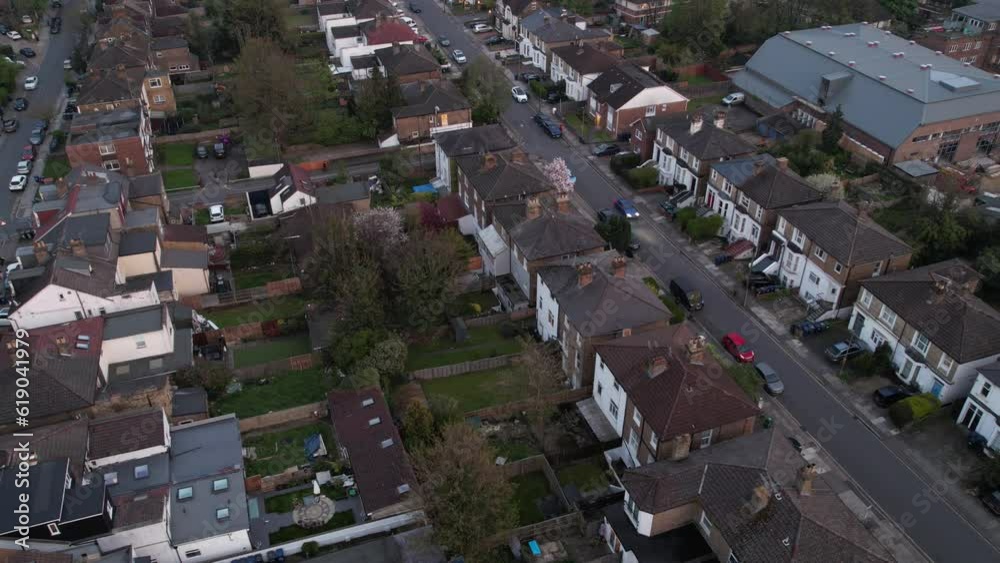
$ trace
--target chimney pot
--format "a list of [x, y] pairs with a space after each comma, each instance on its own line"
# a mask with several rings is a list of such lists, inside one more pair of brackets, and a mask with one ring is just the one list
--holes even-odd
[[786, 157], [777, 157], [776, 160], [778, 167], [782, 170], [787, 170], [789, 166], [789, 159]]
[[815, 464], [810, 463], [804, 466], [799, 470], [798, 479], [798, 488], [800, 496], [811, 496], [813, 489], [813, 482], [818, 473], [817, 469]]
[[541, 213], [541, 204], [538, 198], [533, 196], [528, 198], [526, 204], [526, 219], [531, 220], [535, 219], [539, 217]]
[[757, 158], [753, 163], [753, 174], [755, 175], [760, 174], [763, 170], [765, 166], [764, 160], [761, 158]]
[[483, 170], [489, 170], [493, 169], [496, 165], [496, 156], [492, 153], [488, 153], [484, 155], [483, 164]]
[[578, 282], [580, 288], [585, 287], [593, 281], [593, 264], [588, 262], [586, 263], [580, 264], [576, 267], [578, 276]]
[[558, 193], [555, 197], [557, 205], [557, 209], [560, 214], [567, 214], [571, 212], [572, 208], [570, 201], [570, 195], [567, 193]]
[[619, 255], [612, 260], [611, 265], [612, 272], [615, 277], [621, 279], [625, 279], [626, 269], [626, 261], [624, 257]]
[[49, 253], [48, 248], [46, 243], [42, 241], [35, 241], [33, 244], [33, 250], [37, 261], [40, 265], [44, 265], [49, 259]]
[[758, 514], [768, 506], [771, 495], [768, 485], [762, 484], [754, 488], [748, 503], [748, 509], [751, 515]]
[[720, 110], [715, 113], [714, 126], [719, 129], [723, 129], [725, 125], [726, 117], [726, 112]]
[[697, 114], [692, 117], [690, 124], [690, 134], [694, 135], [700, 131], [702, 127], [703, 121], [703, 117], [701, 114]]
[[647, 366], [647, 377], [652, 379], [665, 372], [668, 365], [667, 358], [662, 355], [654, 357], [650, 360]]
[[698, 335], [687, 342], [685, 347], [688, 357], [688, 362], [693, 365], [703, 365], [706, 347], [705, 342], [705, 337], [702, 335]]

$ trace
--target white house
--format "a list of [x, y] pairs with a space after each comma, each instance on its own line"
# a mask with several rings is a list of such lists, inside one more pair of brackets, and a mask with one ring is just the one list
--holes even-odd
[[547, 7], [538, 10], [522, 18], [519, 24], [518, 51], [521, 55], [530, 61], [532, 65], [542, 70], [544, 74], [548, 74], [551, 61], [551, 49], [577, 42], [612, 40], [612, 34], [604, 29], [588, 29], [586, 21], [559, 7]]
[[494, 11], [496, 18], [496, 25], [503, 38], [512, 41], [516, 39], [519, 31], [521, 19], [539, 8], [537, 0], [497, 0]]
[[986, 447], [995, 452], [1000, 453], [1000, 363], [993, 363], [979, 368], [976, 379], [970, 392], [956, 421], [971, 432], [975, 432], [986, 439]]
[[604, 415], [614, 428], [618, 436], [623, 436], [625, 410], [628, 400], [627, 392], [618, 382], [602, 356], [600, 348], [596, 352], [595, 372], [592, 395]]
[[722, 161], [753, 154], [756, 148], [725, 128], [726, 113], [718, 111], [711, 120], [699, 112], [691, 116], [677, 116], [664, 119], [651, 119], [656, 129], [651, 157], [657, 164], [660, 185], [683, 184], [698, 198], [704, 198], [711, 164]]
[[550, 78], [557, 83], [565, 81], [565, 95], [573, 101], [582, 102], [586, 101], [589, 95], [588, 87], [601, 73], [621, 62], [620, 58], [585, 43], [580, 43], [551, 48], [551, 57]]
[[492, 124], [457, 130], [439, 132], [433, 135], [435, 150], [435, 168], [437, 178], [434, 183], [452, 192], [457, 193], [457, 178], [453, 178], [451, 169], [455, 162], [454, 158], [470, 155], [504, 150], [513, 148], [516, 144], [502, 124]]
[[[360, 27], [361, 33], [360, 41], [356, 41], [354, 45], [349, 45], [349, 38], [344, 38], [343, 47], [333, 54], [339, 61], [338, 73], [353, 71], [352, 58], [374, 56], [376, 50], [391, 47], [395, 44], [413, 45], [419, 36], [413, 29], [403, 23], [393, 20], [379, 20]], [[366, 78], [369, 73], [366, 71]]]
[[108, 366], [143, 358], [162, 356], [172, 353], [174, 349], [174, 328], [172, 320], [165, 305], [155, 305], [149, 307], [106, 315], [100, 361], [102, 372], [108, 373]]

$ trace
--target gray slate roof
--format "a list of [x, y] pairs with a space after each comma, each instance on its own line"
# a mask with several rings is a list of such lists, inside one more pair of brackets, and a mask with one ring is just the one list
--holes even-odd
[[622, 60], [589, 44], [581, 45], [568, 45], [554, 48], [550, 51], [565, 62], [568, 66], [582, 75], [603, 72], [612, 68]]
[[182, 416], [208, 413], [208, 401], [206, 389], [193, 387], [191, 388], [179, 388], [174, 392], [172, 400], [172, 416]]
[[502, 124], [491, 124], [482, 126], [439, 133], [434, 136], [435, 142], [448, 157], [454, 157], [491, 152], [512, 148], [517, 145]]
[[484, 201], [491, 202], [546, 192], [550, 187], [542, 174], [521, 150], [517, 148], [500, 152], [489, 153], [485, 155], [472, 154], [455, 158], [457, 165], [467, 177], [470, 184]]
[[400, 75], [435, 72], [440, 70], [440, 65], [423, 46], [403, 44], [376, 50], [374, 54], [390, 74]]
[[819, 202], [787, 208], [779, 211], [779, 216], [784, 218], [807, 237], [840, 263], [848, 266], [884, 260], [912, 253], [912, 247], [868, 218], [860, 218], [856, 209], [843, 202]]
[[88, 455], [89, 459], [96, 459], [138, 451], [148, 448], [166, 446], [166, 424], [163, 411], [158, 408], [148, 408], [95, 419], [90, 422]]
[[[37, 355], [32, 359], [31, 374], [31, 383], [32, 395], [31, 412], [35, 419], [67, 413], [88, 407], [94, 404], [100, 378], [99, 357], [50, 357]], [[0, 396], [14, 397], [16, 374], [10, 366], [0, 369]], [[0, 404], [0, 424], [11, 423], [15, 418], [14, 403], [8, 400], [5, 404]]]
[[987, 22], [995, 22], [1000, 21], [1000, 4], [992, 0], [985, 0], [987, 1], [978, 2], [965, 6], [953, 9], [952, 13], [963, 15], [970, 18], [981, 20]]
[[[781, 168], [771, 155], [765, 154], [746, 158], [727, 160], [713, 164], [712, 168], [732, 183], [752, 200], [766, 209], [776, 209], [804, 203], [822, 200], [822, 194], [791, 170]], [[759, 170], [754, 166], [759, 163], [764, 164]]]
[[557, 213], [547, 212], [534, 219], [521, 222], [509, 232], [512, 240], [523, 256], [529, 260], [535, 260], [579, 253], [595, 249], [602, 249], [606, 244], [604, 240], [596, 231], [592, 222], [575, 213]]
[[171, 249], [165, 249], [162, 254], [161, 264], [163, 268], [176, 269], [206, 269], [208, 266], [208, 250], [203, 250], [197, 251], [193, 250]]
[[154, 252], [157, 245], [157, 236], [155, 232], [147, 231], [130, 231], [122, 234], [119, 246], [119, 256], [129, 256]]
[[645, 89], [663, 86], [663, 82], [656, 77], [632, 63], [622, 63], [612, 68], [608, 69], [590, 83], [588, 87], [598, 101], [609, 104], [612, 108], [620, 108]]
[[[983, 71], [900, 38], [869, 25], [849, 23], [826, 30], [816, 28], [777, 35], [766, 41], [748, 62], [744, 71], [733, 75], [733, 81], [737, 86], [774, 107], [782, 107], [798, 97], [832, 111], [839, 105], [847, 122], [892, 147], [896, 147], [908, 139], [916, 127], [1000, 110], [1000, 80]], [[821, 103], [818, 97], [825, 77], [831, 83], [829, 92]], [[920, 69], [922, 64], [932, 64], [931, 68]], [[902, 57], [893, 57], [898, 52], [905, 53]], [[867, 46], [874, 41], [879, 41], [877, 46]]]
[[158, 172], [152, 174], [137, 176], [131, 178], [131, 188], [129, 196], [131, 198], [145, 197], [163, 194], [163, 182], [162, 175]]
[[317, 201], [321, 204], [335, 205], [338, 204], [364, 200], [370, 198], [370, 193], [366, 184], [362, 182], [352, 182], [348, 183], [321, 187], [316, 190]]
[[737, 135], [729, 131], [715, 127], [712, 116], [705, 115], [700, 128], [697, 132], [691, 134], [691, 120], [686, 116], [670, 117], [660, 122], [658, 129], [663, 130], [665, 134], [672, 138], [682, 147], [700, 160], [704, 161], [741, 156], [751, 154], [756, 150], [754, 146], [745, 141]]
[[393, 116], [397, 118], [430, 115], [440, 112], [446, 112], [470, 108], [471, 106], [458, 89], [449, 81], [424, 81], [408, 83], [401, 86], [402, 94], [407, 105], [392, 109]]
[[159, 210], [152, 207], [147, 208], [133, 209], [126, 214], [125, 223], [125, 230], [149, 228], [155, 228], [159, 226]]
[[98, 213], [91, 215], [75, 215], [68, 218], [65, 222], [61, 242], [63, 246], [67, 246], [70, 241], [75, 239], [83, 241], [84, 246], [93, 246], [105, 244], [111, 229], [110, 224], [110, 215], [106, 213]]
[[148, 307], [105, 315], [104, 340], [110, 340], [153, 332], [160, 330], [164, 322], [164, 305], [154, 305]]
[[[888, 274], [862, 281], [861, 285], [905, 321], [927, 336], [933, 343], [960, 364], [1000, 353], [1000, 313], [961, 286], [978, 284], [981, 275], [958, 258], [910, 270]], [[935, 289], [935, 281], [950, 282], [951, 289], [940, 292]]]

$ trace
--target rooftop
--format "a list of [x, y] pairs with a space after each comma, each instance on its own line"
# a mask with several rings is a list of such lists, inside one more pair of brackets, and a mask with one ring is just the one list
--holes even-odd
[[779, 215], [840, 263], [848, 266], [884, 260], [913, 253], [911, 247], [867, 217], [860, 217], [856, 209], [844, 202], [820, 202], [790, 207], [779, 211]]
[[561, 59], [571, 68], [582, 75], [605, 72], [620, 63], [621, 59], [589, 44], [571, 45], [556, 47], [551, 50], [553, 54]]
[[666, 98], [656, 103], [672, 103], [686, 101], [685, 97], [670, 88], [658, 78], [633, 63], [624, 62], [601, 73], [588, 87], [597, 99], [613, 108], [621, 108], [646, 89], [653, 88], [663, 88]]
[[756, 203], [765, 209], [774, 209], [821, 200], [823, 195], [795, 173], [769, 155], [764, 155], [728, 160], [713, 164], [712, 168], [729, 181]]
[[104, 340], [111, 340], [143, 334], [160, 331], [166, 321], [164, 317], [165, 313], [165, 306], [161, 304], [105, 315]]
[[700, 115], [702, 120], [700, 126], [695, 126], [692, 133], [692, 119], [687, 116], [669, 117], [658, 122], [658, 129], [671, 138], [680, 146], [700, 160], [708, 161], [736, 157], [754, 153], [756, 148], [734, 133], [715, 126], [714, 116]]
[[122, 257], [155, 252], [158, 246], [158, 242], [157, 233], [150, 231], [130, 231], [122, 234], [120, 241], [118, 254]]
[[401, 85], [401, 89], [406, 105], [392, 109], [393, 117], [400, 118], [429, 115], [471, 108], [469, 102], [452, 82], [447, 80], [435, 81], [424, 80]]
[[491, 124], [482, 126], [444, 132], [434, 135], [435, 142], [447, 156], [454, 158], [462, 156], [479, 154], [513, 148], [516, 144], [502, 124]]
[[472, 187], [484, 201], [491, 202], [545, 192], [551, 189], [541, 172], [529, 159], [522, 149], [518, 147], [502, 151], [483, 154], [471, 154], [455, 158], [457, 166], [464, 173]]
[[386, 21], [382, 22], [372, 22], [372, 25], [363, 25], [363, 34], [367, 45], [371, 46], [398, 43], [411, 42], [416, 40], [417, 34], [408, 26], [400, 22], [394, 21]]
[[377, 58], [390, 74], [400, 75], [435, 72], [440, 70], [440, 64], [430, 55], [428, 50], [421, 46], [402, 44], [375, 50]]
[[573, 211], [568, 213], [546, 212], [534, 219], [522, 221], [508, 231], [512, 240], [526, 259], [533, 260], [562, 256], [603, 249], [606, 243], [594, 228], [593, 223]]
[[196, 269], [203, 270], [208, 267], [208, 250], [187, 250], [170, 248], [163, 251], [161, 259], [161, 266], [165, 269]]
[[164, 447], [168, 446], [165, 415], [160, 408], [138, 410], [92, 420], [89, 427], [89, 459], [99, 459], [142, 450], [159, 446]]

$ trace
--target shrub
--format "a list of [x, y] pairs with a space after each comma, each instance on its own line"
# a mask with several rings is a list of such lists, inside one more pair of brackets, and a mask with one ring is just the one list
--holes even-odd
[[308, 558], [310, 558], [318, 554], [320, 547], [317, 541], [309, 541], [304, 543], [303, 544], [301, 550], [303, 555]]
[[687, 233], [695, 240], [704, 240], [716, 236], [723, 223], [722, 217], [718, 215], [712, 215], [704, 217], [696, 217], [689, 220], [684, 227]]
[[940, 401], [933, 395], [929, 393], [925, 393], [907, 398], [897, 402], [890, 407], [889, 412], [890, 417], [898, 427], [903, 428], [915, 422], [925, 419], [939, 409], [941, 405]]
[[693, 207], [687, 207], [680, 210], [676, 213], [675, 220], [681, 230], [686, 230], [687, 224], [692, 220], [696, 218], [697, 212]]
[[892, 374], [893, 370], [890, 351], [887, 345], [883, 344], [877, 348], [874, 352], [865, 352], [861, 354], [853, 360], [852, 371], [859, 376], [884, 375], [888, 376]]
[[636, 167], [640, 164], [640, 155], [633, 153], [615, 155], [610, 162], [610, 168], [616, 173], [620, 175], [624, 174], [624, 171]]
[[541, 81], [536, 80], [529, 83], [530, 90], [538, 97], [542, 98], [546, 96], [548, 92], [549, 87]]
[[635, 168], [627, 171], [627, 178], [631, 186], [636, 189], [651, 187], [656, 185], [658, 181], [658, 170], [651, 167], [645, 168]]
[[598, 223], [595, 228], [599, 235], [615, 249], [620, 252], [624, 252], [631, 241], [631, 224], [625, 217], [618, 215], [614, 215], [606, 222]]
[[509, 322], [504, 322], [499, 326], [498, 331], [503, 338], [508, 339], [512, 338], [517, 335], [517, 327], [513, 324]]

